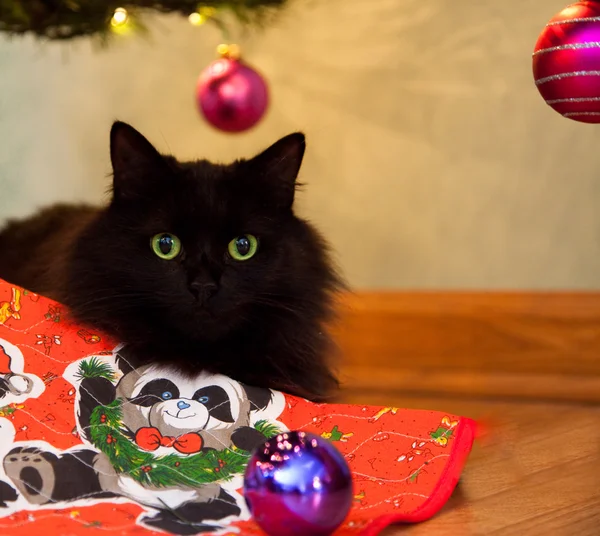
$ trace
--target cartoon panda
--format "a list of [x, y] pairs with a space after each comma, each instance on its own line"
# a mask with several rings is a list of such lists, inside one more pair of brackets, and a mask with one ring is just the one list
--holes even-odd
[[21, 351], [15, 346], [4, 339], [0, 339], [0, 402], [4, 405], [13, 402], [20, 402], [30, 397], [37, 397], [44, 389], [43, 382], [36, 377], [24, 373], [24, 360]]
[[4, 398], [8, 393], [17, 396], [29, 394], [33, 389], [33, 381], [25, 375], [13, 372], [12, 367], [12, 358], [9, 354], [0, 340], [0, 399]]
[[151, 365], [134, 368], [130, 366], [122, 348], [115, 355], [114, 363], [122, 375], [116, 384], [105, 377], [95, 377], [76, 380], [75, 364], [68, 368], [65, 377], [78, 385], [76, 411], [79, 434], [91, 448], [77, 448], [62, 452], [27, 445], [14, 448], [4, 457], [4, 470], [21, 494], [32, 504], [44, 505], [85, 500], [125, 498], [135, 501], [150, 510], [138, 520], [146, 526], [175, 534], [187, 535], [220, 530], [227, 522], [242, 514], [242, 500], [235, 490], [240, 486], [240, 477], [234, 482], [217, 482], [192, 486], [184, 480], [175, 486], [169, 487], [142, 484], [126, 474], [116, 472], [107, 456], [92, 445], [89, 434], [92, 411], [99, 405], [106, 406], [117, 399], [121, 401], [123, 433], [140, 449], [161, 455], [172, 454], [187, 456], [215, 449], [219, 451], [233, 447], [250, 452], [266, 438], [251, 425], [262, 419], [274, 422], [283, 430], [283, 426], [275, 421], [284, 408], [285, 400], [282, 394], [265, 389], [249, 387], [224, 376], [203, 374], [195, 378], [186, 377], [175, 371]]
[[[33, 381], [25, 375], [9, 372], [4, 373], [0, 373], [0, 399], [1, 399], [10, 394], [18, 397], [29, 394], [33, 389]], [[2, 347], [0, 347], [0, 352], [2, 351]]]
[[[164, 437], [180, 437], [184, 434], [197, 434], [200, 440], [189, 439], [190, 446], [185, 453], [192, 453], [194, 446], [201, 446], [196, 451], [210, 448], [220, 450], [233, 445], [248, 452], [264, 440], [264, 436], [249, 424], [252, 411], [263, 410], [270, 404], [273, 394], [268, 390], [245, 386], [224, 376], [207, 375], [192, 379], [179, 375], [175, 370], [166, 374], [165, 369], [149, 365], [130, 372], [115, 387], [116, 397], [129, 402], [123, 405], [123, 422], [129, 430], [136, 431], [136, 443], [144, 442], [144, 447], [149, 447], [148, 430], [160, 439]], [[81, 413], [78, 421], [83, 425]], [[91, 405], [98, 405], [93, 399]]]

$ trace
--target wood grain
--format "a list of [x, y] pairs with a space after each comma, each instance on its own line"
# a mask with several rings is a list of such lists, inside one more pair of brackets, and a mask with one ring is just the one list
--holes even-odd
[[382, 293], [359, 293], [349, 297], [342, 303], [340, 323], [335, 330], [343, 355], [342, 379], [348, 387], [367, 389], [369, 382], [378, 386], [414, 393], [442, 393], [459, 396], [514, 398], [600, 402], [600, 293]]
[[436, 517], [420, 525], [389, 527], [383, 536], [573, 536], [596, 536], [600, 534], [600, 293], [365, 293], [350, 297], [343, 304], [341, 323], [335, 330], [343, 352], [344, 389], [340, 399], [350, 403], [391, 405], [444, 411], [474, 418], [488, 431], [479, 438], [452, 499]]

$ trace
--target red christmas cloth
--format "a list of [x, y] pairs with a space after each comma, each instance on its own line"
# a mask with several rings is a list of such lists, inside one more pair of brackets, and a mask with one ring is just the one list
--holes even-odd
[[106, 337], [70, 322], [60, 304], [0, 281], [0, 535], [87, 535], [91, 527], [122, 535], [181, 534], [262, 534], [252, 521], [242, 496], [242, 474], [248, 454], [243, 448], [250, 440], [287, 430], [306, 430], [330, 439], [349, 462], [354, 478], [354, 506], [336, 535], [375, 535], [391, 523], [425, 521], [441, 509], [456, 486], [474, 439], [475, 424], [472, 420], [441, 412], [369, 406], [317, 404], [277, 392], [249, 387], [222, 376], [201, 375], [197, 380], [184, 379], [176, 372], [153, 367], [127, 368], [122, 348]]

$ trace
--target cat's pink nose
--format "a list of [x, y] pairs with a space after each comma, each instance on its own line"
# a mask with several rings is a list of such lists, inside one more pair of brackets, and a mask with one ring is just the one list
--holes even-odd
[[199, 281], [193, 281], [190, 285], [190, 291], [194, 296], [197, 301], [201, 303], [205, 303], [216, 293], [218, 289], [217, 285], [213, 282]]

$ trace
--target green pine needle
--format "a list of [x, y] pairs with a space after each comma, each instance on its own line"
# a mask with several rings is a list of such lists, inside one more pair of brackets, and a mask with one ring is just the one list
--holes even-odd
[[76, 376], [79, 381], [88, 378], [95, 378], [102, 377], [112, 382], [115, 378], [115, 373], [109, 364], [102, 362], [97, 356], [81, 362]]
[[[111, 19], [117, 8], [125, 8], [129, 15], [129, 24], [133, 27], [144, 28], [143, 17], [145, 13], [173, 13], [187, 17], [201, 8], [213, 8], [220, 11], [232, 13], [241, 23], [261, 25], [269, 14], [283, 7], [289, 0], [205, 0], [200, 2], [196, 0], [64, 0], [60, 1], [40, 0], [0, 0], [0, 32], [16, 35], [31, 34], [39, 38], [54, 40], [67, 40], [84, 36], [97, 36], [104, 41], [111, 32]], [[210, 19], [217, 24], [220, 18], [216, 16]]]
[[275, 425], [265, 420], [261, 420], [256, 422], [255, 429], [264, 435], [268, 439], [270, 439], [277, 435], [281, 434], [281, 430]]

